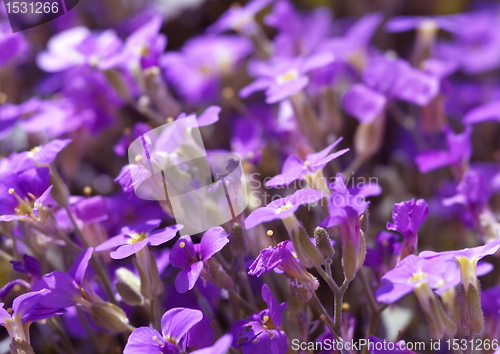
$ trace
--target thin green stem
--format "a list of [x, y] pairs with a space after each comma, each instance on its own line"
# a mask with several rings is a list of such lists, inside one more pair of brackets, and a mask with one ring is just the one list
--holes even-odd
[[337, 294], [335, 294], [334, 307], [334, 327], [336, 332], [341, 333], [341, 327], [343, 298], [346, 290], [350, 282], [346, 279], [344, 281]]
[[150, 302], [151, 320], [153, 328], [157, 330], [157, 331], [161, 331], [161, 326], [160, 319], [161, 313], [160, 315], [158, 300], [156, 295], [154, 295]]
[[322, 267], [314, 267], [327, 283], [331, 289], [334, 293], [334, 294], [338, 294], [340, 290], [339, 286], [337, 284], [332, 277], [325, 272]]
[[254, 313], [258, 312], [258, 311], [257, 307], [249, 303], [245, 300], [237, 293], [233, 290], [229, 291], [230, 295], [234, 297], [246, 310], [252, 312], [250, 313]]
[[[108, 294], [109, 298], [111, 302], [116, 304], [114, 293], [110, 280], [107, 274], [104, 269], [105, 269], [95, 257], [92, 257], [90, 260], [94, 269], [100, 278], [104, 285]], [[76, 233], [80, 239], [85, 248], [90, 247], [82, 232], [76, 222], [68, 206], [65, 206], [68, 215], [74, 227]]]
[[312, 295], [311, 301], [317, 308], [320, 313], [324, 316], [324, 320], [328, 328], [334, 337], [338, 340], [342, 340], [341, 336], [339, 335], [335, 329], [335, 324], [321, 302], [317, 296], [317, 295], [314, 291]]

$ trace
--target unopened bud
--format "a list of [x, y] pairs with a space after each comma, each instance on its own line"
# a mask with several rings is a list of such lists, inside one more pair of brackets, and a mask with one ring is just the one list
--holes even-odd
[[211, 282], [215, 286], [229, 291], [234, 289], [234, 284], [232, 280], [229, 276], [225, 271], [221, 265], [215, 258], [216, 257], [212, 257], [205, 261], [203, 266], [202, 275], [205, 279]]
[[330, 259], [334, 256], [334, 251], [329, 234], [328, 234], [327, 230], [321, 227], [316, 227], [314, 233], [316, 244], [317, 249], [319, 250], [322, 255], [324, 260]]
[[123, 310], [115, 305], [111, 303], [107, 302], [98, 302], [92, 304], [90, 314], [91, 319], [98, 325], [103, 328], [120, 332], [125, 332], [129, 326], [129, 322], [127, 317]]
[[320, 267], [323, 263], [323, 257], [321, 253], [311, 241], [306, 231], [302, 225], [299, 226], [298, 232], [294, 230], [292, 233], [292, 240], [296, 254], [306, 269], [307, 268]]
[[359, 124], [356, 130], [354, 138], [354, 144], [356, 153], [361, 161], [365, 161], [378, 152], [382, 145], [385, 126], [385, 109], [374, 120], [367, 124]]
[[114, 89], [118, 95], [126, 101], [129, 102], [132, 100], [131, 94], [127, 84], [120, 73], [117, 69], [110, 69], [102, 71], [104, 74], [108, 82]]
[[68, 188], [52, 165], [50, 165], [50, 182], [53, 186], [51, 192], [51, 196], [59, 205], [64, 207], [67, 206], [70, 193]]
[[117, 270], [116, 273], [118, 280], [115, 284], [116, 289], [124, 301], [131, 305], [138, 305], [143, 302], [143, 298], [141, 295], [141, 283], [139, 278], [133, 273], [127, 269], [122, 267]]
[[232, 226], [231, 236], [231, 240], [230, 245], [231, 253], [235, 256], [244, 256], [248, 254], [248, 248], [246, 240], [242, 229], [240, 224], [236, 223]]

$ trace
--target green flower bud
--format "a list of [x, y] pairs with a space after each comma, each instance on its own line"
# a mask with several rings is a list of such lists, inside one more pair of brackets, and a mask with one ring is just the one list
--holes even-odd
[[151, 254], [148, 247], [145, 247], [135, 254], [136, 256], [133, 261], [139, 273], [140, 279], [141, 294], [147, 299], [152, 299], [154, 296], [159, 295], [163, 292], [163, 285], [160, 278], [159, 279], [157, 264], [154, 255]]
[[478, 335], [482, 330], [484, 321], [483, 313], [481, 307], [481, 299], [479, 291], [479, 282], [477, 279], [477, 287], [470, 283], [467, 291], [466, 292], [464, 284], [460, 284], [460, 299], [459, 306], [460, 322], [463, 332], [467, 334], [471, 332]]
[[322, 255], [324, 260], [330, 259], [333, 257], [334, 253], [334, 249], [333, 249], [331, 241], [330, 236], [327, 231], [327, 230], [321, 227], [316, 227], [315, 231], [314, 232], [317, 250], [318, 249]]
[[292, 233], [292, 240], [294, 247], [296, 253], [303, 265], [307, 268], [320, 267], [323, 263], [323, 257], [319, 250], [311, 241], [306, 231], [302, 225], [299, 225], [298, 233], [295, 229]]
[[129, 322], [127, 317], [123, 310], [115, 305], [111, 303], [107, 302], [96, 302], [91, 305], [90, 317], [96, 324], [103, 328], [113, 330], [119, 332], [125, 332], [129, 326]]
[[144, 300], [141, 294], [141, 283], [139, 278], [133, 273], [127, 269], [122, 267], [117, 270], [116, 273], [118, 280], [115, 284], [116, 289], [124, 301], [133, 306], [142, 304]]

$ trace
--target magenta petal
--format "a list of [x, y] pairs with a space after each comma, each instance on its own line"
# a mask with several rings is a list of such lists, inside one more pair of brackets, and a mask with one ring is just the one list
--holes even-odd
[[117, 247], [128, 243], [130, 236], [122, 234], [120, 234], [109, 239], [100, 245], [95, 248], [96, 251], [102, 251]]
[[[182, 269], [190, 266], [191, 262], [191, 258], [189, 257], [188, 253], [194, 257], [196, 256], [195, 248], [191, 239], [189, 235], [184, 236], [180, 237], [172, 249], [169, 257], [171, 265], [177, 268], [181, 268]], [[182, 249], [180, 246], [181, 243], [184, 243], [184, 247]]]
[[265, 90], [272, 84], [272, 80], [265, 78], [261, 78], [254, 81], [240, 90], [239, 95], [243, 99], [248, 97], [252, 94], [256, 92]]
[[78, 284], [81, 285], [83, 284], [84, 276], [93, 252], [93, 248], [89, 247], [81, 253], [73, 264], [71, 268], [68, 273], [69, 276], [73, 277]]
[[147, 246], [148, 240], [146, 239], [139, 242], [131, 244], [124, 245], [119, 247], [116, 251], [110, 253], [111, 258], [116, 259], [122, 259], [130, 256], [136, 253], [146, 246]]
[[228, 235], [222, 227], [218, 226], [219, 227], [214, 227], [205, 232], [201, 240], [200, 245], [200, 255], [203, 262], [207, 260], [213, 255], [223, 249], [224, 246], [229, 242]]
[[290, 155], [285, 161], [283, 165], [283, 169], [281, 174], [275, 176], [269, 180], [265, 183], [266, 187], [271, 187], [286, 186], [290, 184], [294, 181], [302, 177], [302, 176], [306, 171], [306, 166], [304, 165], [304, 161], [295, 155]]
[[164, 337], [170, 336], [172, 338], [179, 340], [197, 323], [203, 319], [203, 315], [201, 311], [193, 309], [185, 308], [173, 308], [165, 313], [162, 317], [161, 321], [162, 333]]
[[272, 294], [270, 289], [269, 288], [265, 283], [262, 288], [262, 296], [264, 300], [268, 306], [270, 314], [270, 316], [277, 328], [281, 325], [282, 321], [282, 318], [279, 306], [275, 298]]
[[[141, 327], [136, 329], [131, 333], [129, 337], [126, 345], [124, 349], [123, 354], [136, 354], [151, 353], [157, 354], [164, 353], [162, 346], [158, 341], [168, 344], [160, 333], [154, 329], [147, 327]], [[158, 338], [154, 341], [153, 337]]]
[[323, 52], [323, 53], [316, 54], [309, 57], [309, 58], [305, 59], [304, 63], [302, 64], [300, 72], [302, 73], [306, 73], [312, 70], [316, 69], [321, 68], [331, 63], [335, 60], [335, 56], [332, 54], [327, 52]]
[[233, 338], [231, 334], [227, 334], [223, 336], [213, 344], [210, 348], [206, 348], [194, 351], [192, 354], [226, 354], [231, 346], [233, 339]]
[[190, 265], [186, 268], [182, 269], [178, 274], [175, 280], [175, 285], [177, 292], [183, 294], [192, 289], [198, 280], [200, 275], [203, 268], [203, 262], [199, 261]]
[[199, 127], [206, 126], [214, 123], [218, 121], [219, 119], [219, 114], [221, 110], [222, 109], [218, 106], [210, 106], [205, 110], [203, 114], [200, 115], [197, 119], [197, 123]]
[[255, 210], [245, 219], [245, 228], [250, 229], [262, 223], [271, 221], [280, 218], [280, 215], [276, 213], [276, 210], [267, 207], [263, 207]]
[[306, 157], [307, 161], [314, 165], [314, 164], [328, 156], [331, 150], [340, 143], [343, 139], [341, 136], [339, 139], [338, 139], [333, 143], [327, 146], [327, 147], [320, 151], [315, 153], [308, 154]]
[[287, 81], [283, 84], [273, 83], [266, 91], [266, 103], [271, 104], [279, 102], [299, 92], [307, 86], [309, 82], [309, 78], [306, 76], [299, 76], [292, 80]]
[[349, 151], [351, 149], [347, 148], [342, 150], [341, 150], [331, 154], [315, 163], [313, 166], [314, 169], [318, 169], [322, 168], [329, 162], [343, 155]]
[[415, 162], [418, 167], [420, 172], [425, 173], [435, 169], [449, 165], [451, 163], [451, 159], [450, 155], [448, 151], [428, 151], [422, 153], [415, 157]]
[[161, 244], [169, 241], [174, 238], [179, 230], [183, 228], [183, 225], [173, 225], [160, 230], [158, 230], [149, 235], [147, 239], [149, 244], [153, 246], [157, 246]]
[[385, 96], [362, 84], [353, 84], [342, 97], [342, 104], [346, 112], [356, 118], [360, 123], [367, 124], [373, 121], [383, 110], [387, 101]]
[[414, 288], [410, 285], [399, 284], [395, 285], [391, 283], [385, 283], [377, 289], [376, 293], [376, 297], [377, 301], [382, 302], [387, 304], [391, 304], [395, 302], [407, 294], [413, 291]]
[[72, 139], [64, 139], [62, 140], [56, 139], [40, 147], [39, 151], [33, 154], [32, 159], [40, 163], [48, 164], [52, 163], [55, 159], [58, 153], [65, 148], [68, 144], [72, 142]]
[[486, 121], [500, 121], [500, 101], [493, 101], [475, 108], [468, 112], [463, 118], [463, 122], [467, 124], [473, 124]]
[[214, 339], [214, 331], [210, 325], [211, 319], [205, 318], [199, 322], [193, 325], [193, 326], [188, 332], [187, 337], [188, 335], [187, 345], [188, 347], [203, 348], [209, 347], [213, 343]]

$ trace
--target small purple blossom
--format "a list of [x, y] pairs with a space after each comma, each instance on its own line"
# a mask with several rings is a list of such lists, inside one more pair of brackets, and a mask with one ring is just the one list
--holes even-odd
[[160, 225], [161, 220], [156, 219], [152, 219], [143, 224], [122, 228], [121, 233], [113, 237], [96, 247], [96, 251], [102, 251], [118, 247], [116, 251], [111, 252], [110, 256], [114, 259], [122, 259], [138, 252], [148, 245], [157, 246], [169, 241], [174, 238], [179, 230], [184, 227], [181, 225], [175, 225], [153, 231], [155, 229]]
[[180, 293], [185, 293], [193, 288], [203, 271], [204, 262], [211, 258], [214, 254], [218, 252], [229, 242], [227, 233], [220, 227], [214, 227], [205, 232], [199, 244], [194, 245], [189, 235], [181, 236], [172, 249], [170, 256], [170, 262], [172, 266], [182, 269], [177, 276], [175, 282], [176, 290]]

